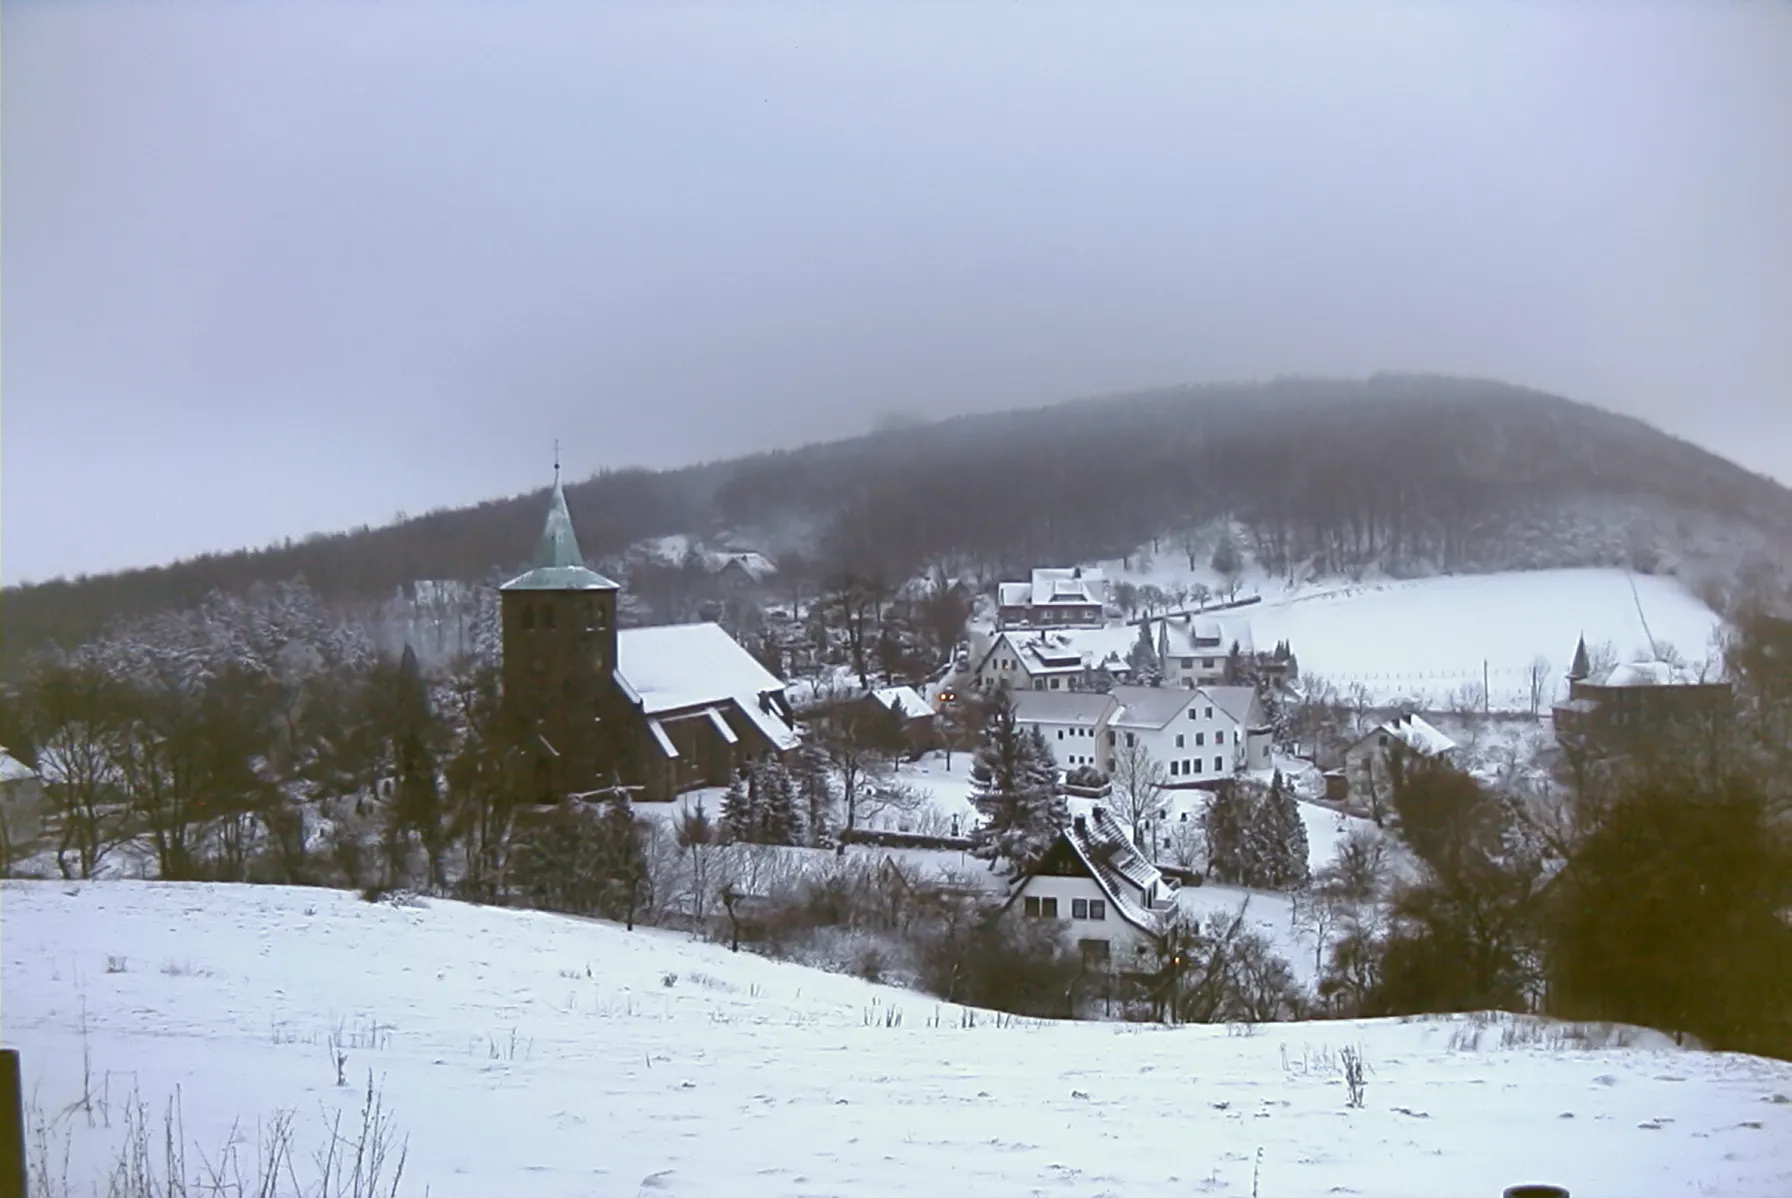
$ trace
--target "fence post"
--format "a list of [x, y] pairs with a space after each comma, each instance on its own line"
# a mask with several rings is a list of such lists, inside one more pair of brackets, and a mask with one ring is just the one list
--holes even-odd
[[26, 1164], [20, 1060], [17, 1049], [0, 1049], [0, 1198], [26, 1198], [27, 1172]]

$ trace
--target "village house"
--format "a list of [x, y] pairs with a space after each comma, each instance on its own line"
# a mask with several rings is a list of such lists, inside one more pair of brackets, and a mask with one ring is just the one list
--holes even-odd
[[1101, 627], [1105, 623], [1108, 586], [1103, 571], [1094, 568], [1072, 567], [1068, 568], [1035, 568], [1029, 582], [1005, 582], [998, 584], [997, 628]]
[[41, 832], [43, 789], [39, 773], [0, 746], [0, 843], [10, 852], [35, 839]]
[[1149, 972], [1154, 966], [1162, 919], [1175, 905], [1175, 888], [1135, 849], [1125, 828], [1100, 805], [1077, 817], [1065, 828], [1035, 868], [1015, 881], [1004, 910], [1024, 918], [1065, 921], [1069, 937], [1091, 969], [1118, 976]]
[[616, 616], [619, 585], [584, 566], [557, 471], [550, 506], [531, 570], [500, 587], [504, 702], [511, 718], [528, 731], [522, 752], [527, 785], [543, 803], [622, 781], [646, 800], [668, 800], [690, 788], [723, 785], [749, 761], [790, 754], [800, 743], [782, 683], [717, 625], [704, 623], [618, 630]]
[[1728, 718], [1733, 708], [1733, 692], [1728, 682], [1706, 680], [1684, 666], [1658, 661], [1619, 664], [1593, 677], [1584, 638], [1579, 641], [1568, 675], [1569, 698], [1552, 710], [1556, 738], [1565, 747], [1603, 754], [1625, 752], [1673, 729], [1706, 720]]
[[1373, 810], [1386, 805], [1392, 798], [1392, 762], [1397, 756], [1406, 760], [1453, 761], [1458, 747], [1452, 739], [1416, 714], [1404, 714], [1379, 724], [1350, 744], [1342, 756], [1342, 767], [1335, 776], [1342, 781], [1342, 793], [1333, 788], [1330, 797], [1346, 800], [1366, 809]]
[[1256, 653], [1250, 621], [1246, 618], [1206, 615], [1184, 612], [1143, 621], [1154, 630], [1152, 634], [1165, 685], [1187, 687], [1238, 682], [1229, 673], [1229, 661], [1235, 652], [1243, 659], [1255, 659]]
[[1104, 691], [1116, 681], [1131, 674], [1125, 656], [1129, 643], [1125, 627], [1071, 631], [1002, 631], [997, 634], [972, 671], [975, 684], [985, 691], [1004, 684], [1014, 691]]
[[1110, 694], [1090, 692], [1051, 692], [1021, 691], [1013, 694], [1016, 725], [1025, 729], [1038, 729], [1051, 749], [1059, 770], [1067, 771], [1086, 766], [1100, 768], [1104, 756], [1101, 745], [1108, 718], [1118, 705]]
[[1169, 787], [1210, 787], [1244, 772], [1272, 768], [1272, 731], [1264, 717], [1261, 701], [1254, 688], [1243, 686], [1155, 687], [1119, 686], [1111, 694], [1117, 705], [1107, 718], [1102, 744], [1101, 769], [1111, 775], [1117, 757], [1136, 746], [1142, 746], [1153, 760], [1163, 764]]

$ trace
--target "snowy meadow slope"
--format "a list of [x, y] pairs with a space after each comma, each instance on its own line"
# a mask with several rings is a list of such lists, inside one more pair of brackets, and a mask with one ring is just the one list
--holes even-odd
[[[236, 1119], [252, 1156], [258, 1120], [291, 1108], [301, 1167], [322, 1133], [324, 1111], [356, 1111], [371, 1072], [408, 1143], [405, 1192], [439, 1195], [642, 1193], [741, 1195], [935, 1193], [948, 1175], [964, 1193], [1493, 1195], [1515, 1181], [1549, 1179], [1578, 1193], [1775, 1195], [1792, 1192], [1792, 1064], [1680, 1050], [1644, 1032], [1594, 1045], [1541, 1021], [1441, 1019], [1227, 1028], [1024, 1023], [964, 1012], [919, 995], [726, 951], [670, 933], [431, 900], [416, 908], [367, 903], [348, 892], [167, 883], [7, 883], [3, 886], [5, 1040], [23, 1050], [28, 1101], [53, 1119], [46, 1140], [79, 1192], [110, 1164], [133, 1087], [155, 1118], [178, 1087], [186, 1139], [214, 1158]], [[1345, 1046], [1360, 1046], [1369, 1068], [1364, 1106], [1350, 1109], [1337, 1061]]]
[[[1677, 579], [1609, 567], [1430, 576], [1422, 578], [1289, 586], [1254, 569], [1246, 572], [1241, 594], [1262, 599], [1236, 613], [1249, 621], [1256, 646], [1267, 649], [1286, 639], [1298, 657], [1302, 672], [1346, 690], [1360, 684], [1377, 707], [1409, 699], [1430, 710], [1447, 709], [1455, 692], [1486, 683], [1494, 710], [1528, 711], [1528, 669], [1538, 656], [1550, 663], [1544, 704], [1565, 695], [1564, 675], [1579, 636], [1591, 646], [1608, 645], [1620, 660], [1646, 660], [1670, 646], [1694, 669], [1715, 655], [1714, 639], [1724, 627], [1723, 618]], [[1165, 588], [1219, 582], [1210, 570], [1186, 571], [1173, 559], [1159, 558], [1148, 571], [1125, 571], [1119, 562], [1102, 563], [1115, 577]]]

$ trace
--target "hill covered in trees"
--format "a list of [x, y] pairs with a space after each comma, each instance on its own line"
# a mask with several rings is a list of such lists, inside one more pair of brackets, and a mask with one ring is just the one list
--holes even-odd
[[[1264, 568], [1308, 577], [1377, 568], [1397, 575], [1614, 563], [1679, 574], [1720, 605], [1740, 591], [1783, 588], [1792, 549], [1792, 491], [1640, 422], [1551, 395], [1487, 381], [1385, 375], [1363, 380], [1306, 380], [1184, 387], [880, 430], [868, 436], [668, 471], [618, 470], [567, 487], [584, 550], [601, 564], [641, 539], [678, 533], [737, 536], [816, 567], [900, 578], [936, 566], [992, 578], [1043, 563], [1121, 556], [1149, 541], [1228, 518]], [[112, 619], [195, 605], [211, 592], [301, 577], [326, 601], [378, 600], [415, 579], [483, 580], [522, 563], [537, 534], [544, 495], [534, 493], [274, 547], [201, 557], [151, 569], [8, 588], [0, 600], [0, 664], [10, 673], [33, 649], [83, 642]]]

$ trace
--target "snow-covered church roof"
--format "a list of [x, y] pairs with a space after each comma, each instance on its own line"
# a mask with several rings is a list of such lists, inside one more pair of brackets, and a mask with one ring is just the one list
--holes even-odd
[[626, 629], [617, 632], [617, 676], [631, 696], [639, 700], [644, 714], [651, 716], [732, 701], [779, 749], [794, 749], [800, 741], [781, 704], [785, 685], [716, 623], [698, 623]]

